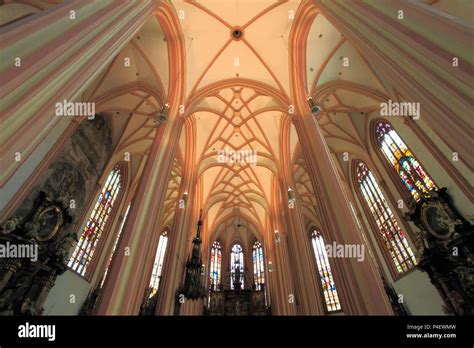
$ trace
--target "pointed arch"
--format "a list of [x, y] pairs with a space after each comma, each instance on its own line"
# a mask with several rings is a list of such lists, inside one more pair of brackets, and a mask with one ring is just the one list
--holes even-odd
[[253, 270], [255, 290], [259, 291], [263, 290], [265, 285], [265, 264], [263, 252], [263, 246], [257, 239], [253, 245], [252, 250]]
[[335, 282], [329, 260], [324, 239], [322, 234], [319, 229], [311, 225], [309, 229], [315, 260], [321, 282], [321, 287], [322, 293], [325, 303], [326, 312], [336, 312], [342, 309]]
[[164, 258], [166, 253], [168, 242], [168, 229], [165, 229], [160, 235], [156, 251], [153, 267], [151, 275], [148, 289], [147, 294], [148, 299], [153, 297], [158, 291], [160, 284], [161, 277], [162, 273]]
[[119, 205], [122, 194], [122, 189], [126, 181], [126, 165], [119, 163], [110, 171], [104, 184], [100, 192], [94, 207], [79, 238], [79, 240], [74, 250], [68, 263], [68, 268], [84, 277], [91, 262], [105, 229], [110, 223], [112, 215], [116, 213], [115, 207]]
[[405, 196], [410, 196], [416, 201], [418, 201], [431, 190], [437, 189], [436, 185], [423, 166], [417, 158], [396, 131], [389, 121], [381, 119], [372, 120], [371, 127], [371, 138], [374, 148], [384, 164], [388, 172], [397, 183], [398, 188], [402, 187], [410, 194]]
[[220, 289], [222, 282], [222, 244], [216, 239], [212, 244], [210, 252], [210, 263], [209, 270], [210, 268], [209, 285], [209, 291], [216, 291]]
[[244, 288], [245, 284], [244, 283], [244, 275], [243, 271], [245, 266], [244, 261], [244, 251], [242, 245], [238, 242], [233, 242], [231, 250], [230, 264], [231, 270], [231, 289], [234, 289], [235, 278], [237, 267], [239, 270], [240, 276], [238, 280], [241, 284], [241, 288]]
[[366, 163], [359, 160], [353, 162], [352, 178], [359, 198], [374, 231], [377, 231], [376, 238], [378, 245], [381, 250], [388, 267], [392, 271], [392, 275], [396, 278], [400, 275], [414, 268], [418, 262], [398, 221], [391, 209], [377, 181]]

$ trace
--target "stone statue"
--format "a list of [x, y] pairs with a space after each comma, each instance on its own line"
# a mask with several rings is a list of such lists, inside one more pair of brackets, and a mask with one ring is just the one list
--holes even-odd
[[234, 290], [239, 290], [241, 289], [241, 285], [240, 276], [241, 278], [240, 266], [238, 266], [235, 268], [234, 279]]

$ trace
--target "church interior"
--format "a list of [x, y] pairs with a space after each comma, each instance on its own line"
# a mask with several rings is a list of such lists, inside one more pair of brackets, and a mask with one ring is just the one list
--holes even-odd
[[413, 316], [418, 315], [465, 316], [474, 314], [474, 287], [473, 130], [474, 2], [465, 0], [373, 0], [369, 1], [309, 0], [103, 0], [99, 1], [5, 0], [0, 2], [1, 87], [0, 316], [104, 315], [161, 316]]

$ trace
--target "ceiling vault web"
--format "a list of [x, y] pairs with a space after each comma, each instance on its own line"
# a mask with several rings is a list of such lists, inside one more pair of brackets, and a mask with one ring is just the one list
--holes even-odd
[[[296, 88], [302, 89], [295, 94], [311, 95], [322, 108], [318, 121], [331, 151], [336, 155], [344, 151], [360, 154], [367, 149], [360, 132], [366, 125], [359, 113], [372, 114], [380, 102], [392, 95], [397, 99], [397, 91], [389, 90], [384, 80], [353, 45], [320, 13], [313, 3], [299, 0], [278, 1], [266, 0], [255, 1], [251, 6], [243, 6], [241, 1], [179, 0], [168, 3], [163, 11], [174, 11], [176, 28], [171, 30], [163, 24], [163, 13], [158, 13], [148, 21], [84, 95], [97, 101], [101, 112], [119, 114], [129, 118], [119, 149], [142, 155], [131, 171], [138, 174], [149, 152], [157, 127], [152, 117], [171, 96], [181, 94], [187, 131], [183, 129], [179, 144], [180, 154], [188, 154], [187, 148], [192, 147], [191, 156], [178, 157], [169, 185], [177, 188], [185, 168], [194, 168], [193, 182], [186, 185], [200, 185], [199, 194], [209, 228], [219, 230], [221, 225], [233, 228], [226, 220], [239, 217], [247, 222], [253, 233], [261, 234], [267, 228], [268, 218], [275, 200], [272, 191], [275, 182], [281, 182], [283, 175], [292, 177], [296, 191], [301, 196], [305, 218], [314, 222], [316, 198], [308, 177], [297, 134], [292, 124], [295, 115], [288, 114]], [[255, 161], [234, 163], [227, 158], [221, 162], [219, 155], [227, 151], [255, 157]], [[169, 222], [172, 208], [170, 192], [164, 219]], [[350, 68], [342, 66], [343, 58], [349, 58]], [[303, 53], [295, 64], [293, 52]], [[124, 68], [124, 61], [129, 57], [132, 64]]]

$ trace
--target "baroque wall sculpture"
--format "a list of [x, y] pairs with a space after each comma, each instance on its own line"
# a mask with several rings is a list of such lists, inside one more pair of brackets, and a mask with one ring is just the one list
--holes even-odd
[[0, 259], [0, 315], [39, 315], [43, 311], [42, 306], [50, 289], [54, 284], [57, 276], [65, 272], [67, 263], [73, 242], [77, 240], [76, 231], [81, 218], [87, 208], [88, 197], [95, 192], [98, 180], [111, 154], [112, 146], [112, 134], [110, 121], [103, 116], [97, 116], [92, 120], [84, 121], [66, 143], [63, 149], [37, 181], [33, 188], [12, 217], [8, 218], [0, 227], [0, 240], [5, 247], [1, 252], [7, 256]]

